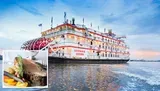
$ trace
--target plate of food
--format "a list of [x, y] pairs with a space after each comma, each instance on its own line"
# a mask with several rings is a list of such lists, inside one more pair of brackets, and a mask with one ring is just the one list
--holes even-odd
[[[6, 88], [47, 88], [48, 86], [48, 63], [47, 65], [48, 59], [48, 55], [46, 54], [47, 55], [43, 55], [48, 52], [47, 51], [42, 53], [40, 57], [36, 57], [36, 55], [33, 60], [32, 52], [24, 56], [25, 53], [21, 55], [15, 51], [4, 51], [3, 68], [3, 87]], [[41, 51], [37, 52], [40, 53], [40, 52]], [[22, 51], [21, 53], [23, 53]], [[43, 56], [45, 57], [42, 57]], [[44, 62], [41, 62], [42, 61]]]

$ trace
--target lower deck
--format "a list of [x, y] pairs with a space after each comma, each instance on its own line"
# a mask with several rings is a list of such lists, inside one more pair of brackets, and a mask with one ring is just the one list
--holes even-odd
[[109, 63], [113, 64], [112, 63], [116, 64], [115, 63], [119, 64], [120, 63], [126, 63], [130, 60], [128, 59], [79, 59], [67, 58], [57, 57], [49, 56], [49, 62], [56, 63], [84, 63], [97, 64]]
[[54, 57], [64, 58], [77, 59], [94, 59], [101, 60], [110, 59], [112, 60], [117, 59], [115, 60], [124, 59], [129, 59], [129, 55], [127, 54], [122, 53], [110, 50], [92, 49], [94, 48], [84, 48], [80, 46], [76, 47], [78, 46], [73, 46], [73, 45], [71, 46], [63, 46], [53, 47], [49, 48], [49, 56]]

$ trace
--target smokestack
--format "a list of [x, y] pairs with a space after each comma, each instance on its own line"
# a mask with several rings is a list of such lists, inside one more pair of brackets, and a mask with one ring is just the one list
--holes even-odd
[[112, 36], [112, 29], [108, 29], [108, 32], [109, 36]]
[[75, 25], [75, 18], [72, 18], [72, 25]]

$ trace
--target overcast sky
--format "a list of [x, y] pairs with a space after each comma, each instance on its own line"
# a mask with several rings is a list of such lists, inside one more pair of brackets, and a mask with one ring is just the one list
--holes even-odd
[[98, 26], [101, 26], [99, 31], [103, 31], [104, 28], [108, 29], [112, 29], [115, 34], [120, 35], [126, 35], [127, 37], [126, 41], [130, 48], [131, 55], [131, 59], [160, 59], [160, 26], [159, 28], [160, 22], [160, 0], [1, 0], [0, 5], [0, 49], [19, 49], [23, 42], [33, 38], [40, 37], [40, 27], [38, 27], [38, 24], [43, 23], [43, 30], [49, 29], [51, 24], [50, 25], [51, 18], [53, 15], [54, 22], [53, 26], [63, 23], [63, 13], [67, 11], [67, 18], [70, 19], [73, 17], [76, 19], [76, 23], [82, 24], [83, 17], [86, 26], [90, 26], [91, 21], [94, 29], [97, 29]]

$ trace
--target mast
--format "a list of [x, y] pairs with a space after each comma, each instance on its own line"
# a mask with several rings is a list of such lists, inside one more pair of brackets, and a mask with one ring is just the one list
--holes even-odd
[[51, 30], [53, 26], [53, 17], [51, 17]]

